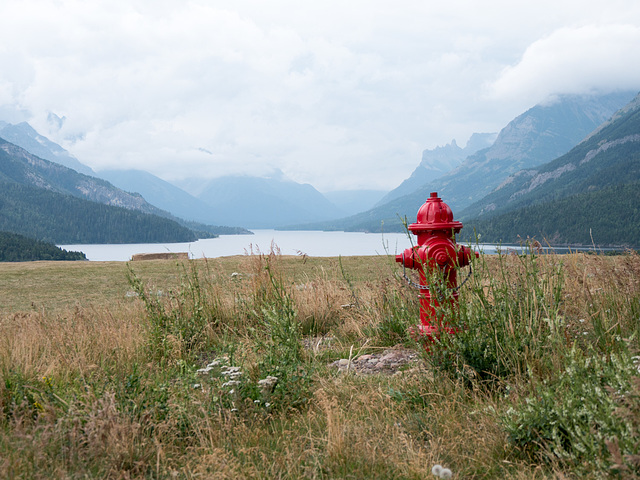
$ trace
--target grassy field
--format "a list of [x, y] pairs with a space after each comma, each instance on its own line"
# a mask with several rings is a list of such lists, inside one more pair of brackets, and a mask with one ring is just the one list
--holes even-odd
[[[402, 270], [388, 257], [313, 258], [280, 256], [277, 251], [264, 254], [195, 261], [98, 262], [43, 262], [0, 264], [0, 478], [347, 478], [414, 479], [435, 478], [637, 478], [640, 474], [640, 352], [640, 259], [637, 255], [483, 256], [472, 265], [472, 274], [460, 292], [460, 308], [439, 311], [455, 335], [444, 335], [431, 344], [409, 334], [419, 317], [417, 292], [401, 278]], [[362, 368], [386, 362], [388, 369]], [[432, 474], [435, 465], [442, 466], [439, 477]], [[391, 363], [396, 353], [407, 361]]]

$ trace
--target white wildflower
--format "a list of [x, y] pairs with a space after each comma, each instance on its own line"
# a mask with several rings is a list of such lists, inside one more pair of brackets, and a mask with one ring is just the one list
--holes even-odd
[[264, 404], [266, 408], [269, 408], [271, 405], [271, 403], [267, 402]]
[[231, 380], [227, 382], [225, 382], [222, 386], [223, 388], [228, 387], [232, 387], [240, 384], [242, 382], [235, 380]]
[[210, 367], [213, 367], [222, 365], [228, 362], [230, 357], [226, 356], [221, 356], [223, 357], [218, 357], [213, 360], [213, 361], [206, 366]]
[[440, 476], [442, 470], [442, 466], [438, 464], [437, 464], [433, 466], [432, 470], [432, 474], [435, 476]]
[[212, 369], [212, 367], [208, 366], [207, 367], [199, 369], [196, 372], [199, 374], [203, 375], [207, 375]]
[[440, 473], [440, 478], [444, 479], [448, 479], [452, 478], [452, 472], [451, 470], [447, 468], [443, 468]]
[[227, 366], [224, 371], [221, 372], [221, 375], [227, 376], [229, 375], [233, 375], [237, 376], [242, 374], [241, 370], [240, 372], [240, 367], [232, 366]]
[[198, 389], [202, 388], [202, 385], [200, 384], [194, 384], [193, 387], [194, 389]]

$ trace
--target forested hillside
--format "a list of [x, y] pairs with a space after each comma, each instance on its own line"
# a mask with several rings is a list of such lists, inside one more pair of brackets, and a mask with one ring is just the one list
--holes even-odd
[[0, 183], [0, 231], [8, 231], [58, 244], [95, 243], [146, 243], [169, 242], [188, 242], [196, 240], [194, 232], [173, 221], [157, 216], [119, 207], [115, 207], [89, 201], [39, 188], [13, 183]]
[[585, 246], [589, 245], [640, 248], [640, 182], [611, 186], [595, 191], [570, 196], [562, 199], [534, 205], [483, 220], [479, 219], [466, 222], [463, 230], [459, 236], [460, 241], [475, 241], [474, 235], [478, 233], [480, 242], [516, 244], [528, 238], [534, 238], [544, 245], [550, 244], [556, 246], [564, 245]]
[[524, 170], [511, 177], [489, 196], [461, 213], [458, 218], [465, 223], [464, 238], [469, 238], [469, 228], [475, 228], [482, 241], [512, 243], [530, 236], [557, 246], [561, 244], [640, 247], [640, 94], [636, 99], [595, 132], [565, 155], [534, 169]]
[[12, 233], [0, 231], [0, 262], [20, 262], [25, 261], [48, 260], [64, 261], [75, 260], [86, 260], [85, 254], [81, 252], [68, 251], [60, 248], [50, 243], [36, 240], [20, 235]]

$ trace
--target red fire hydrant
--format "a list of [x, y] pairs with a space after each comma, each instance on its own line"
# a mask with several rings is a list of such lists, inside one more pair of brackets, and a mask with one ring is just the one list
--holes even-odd
[[[414, 284], [419, 290], [421, 323], [418, 334], [429, 339], [433, 336], [437, 336], [441, 330], [452, 332], [444, 323], [442, 316], [436, 313], [436, 309], [442, 305], [443, 298], [449, 298], [454, 308], [458, 303], [457, 268], [469, 265], [473, 254], [479, 258], [479, 253], [456, 243], [455, 236], [463, 227], [462, 222], [454, 221], [451, 208], [438, 197], [437, 192], [432, 192], [429, 199], [418, 210], [416, 223], [409, 225], [408, 229], [417, 236], [417, 246], [407, 249], [401, 254], [396, 256], [396, 262], [402, 263], [403, 267], [419, 270], [420, 284]], [[434, 274], [442, 274], [442, 285], [428, 285], [431, 279], [436, 278]], [[450, 291], [443, 292], [443, 288]]]

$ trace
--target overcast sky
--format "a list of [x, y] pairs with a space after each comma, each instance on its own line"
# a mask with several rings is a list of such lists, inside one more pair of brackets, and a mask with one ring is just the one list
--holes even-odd
[[74, 1], [0, 0], [0, 121], [25, 121], [93, 168], [141, 168], [168, 180], [215, 177], [235, 173], [262, 175], [279, 168], [292, 180], [311, 184], [322, 191], [349, 189], [392, 189], [410, 174], [420, 162], [422, 150], [457, 141], [462, 147], [473, 132], [497, 132], [513, 118], [552, 94], [640, 88], [640, 2], [636, 0], [541, 0], [521, 2], [510, 0], [393, 0], [324, 0], [309, 2], [298, 0], [140, 0]]

